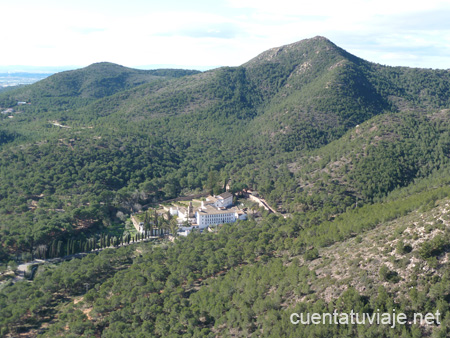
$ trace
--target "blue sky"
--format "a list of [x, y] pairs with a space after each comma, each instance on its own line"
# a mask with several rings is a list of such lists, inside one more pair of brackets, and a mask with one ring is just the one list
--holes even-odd
[[339, 46], [354, 54], [367, 60], [383, 64], [430, 68], [450, 69], [450, 2], [433, 0], [420, 1], [366, 0], [316, 1], [295, 0], [215, 0], [211, 1], [137, 0], [118, 1], [112, 0], [66, 0], [62, 1], [46, 0], [0, 0], [2, 15], [0, 22], [0, 36], [3, 48], [0, 54], [0, 67], [15, 65], [39, 67], [83, 67], [95, 62], [107, 61], [138, 68], [175, 67], [205, 69], [221, 66], [238, 66], [267, 49], [318, 35], [325, 36]]

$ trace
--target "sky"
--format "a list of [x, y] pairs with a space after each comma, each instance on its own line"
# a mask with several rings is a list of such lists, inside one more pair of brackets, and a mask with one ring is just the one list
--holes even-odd
[[324, 36], [349, 52], [364, 59], [384, 65], [450, 69], [450, 1], [425, 0], [331, 0], [204, 0], [193, 1], [159, 0], [13, 0], [0, 0], [0, 40], [2, 44], [0, 55], [0, 69], [30, 70], [69, 69], [83, 67], [96, 62], [108, 61], [135, 68], [151, 68], [173, 67], [205, 70], [222, 66], [239, 66], [267, 49], [320, 35]]

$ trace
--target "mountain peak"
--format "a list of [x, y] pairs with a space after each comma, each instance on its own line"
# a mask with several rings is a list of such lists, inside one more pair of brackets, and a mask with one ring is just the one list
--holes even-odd
[[84, 68], [101, 67], [114, 67], [125, 68], [125, 67], [115, 63], [103, 61], [104, 62], [99, 62], [93, 63], [86, 67]]
[[298, 45], [313, 44], [324, 43], [329, 44], [333, 46], [335, 46], [335, 45], [332, 41], [327, 38], [323, 36], [319, 36], [319, 35], [314, 37], [300, 40], [296, 42], [291, 43], [284, 46], [291, 46]]
[[310, 54], [317, 54], [323, 51], [334, 52], [343, 55], [344, 53], [350, 55], [328, 39], [322, 36], [316, 36], [312, 38], [305, 39], [289, 44], [273, 48], [270, 49], [260, 54], [243, 65], [246, 67], [253, 67], [266, 62], [281, 62], [284, 60], [288, 60], [291, 62], [297, 59], [302, 59]]
[[312, 37], [314, 38], [307, 39], [305, 40], [318, 41], [323, 41], [327, 42], [332, 43], [330, 40], [323, 36], [317, 35], [319, 36]]

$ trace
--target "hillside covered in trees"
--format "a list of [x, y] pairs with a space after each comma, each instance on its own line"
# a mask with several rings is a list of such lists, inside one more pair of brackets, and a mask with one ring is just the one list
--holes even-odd
[[[239, 67], [225, 67], [203, 72], [170, 69], [145, 71], [104, 63], [54, 75], [35, 84], [0, 93], [0, 153], [0, 261], [4, 263], [29, 259], [39, 250], [49, 250], [58, 243], [84, 243], [101, 239], [123, 222], [123, 218], [149, 204], [204, 191], [220, 192], [227, 181], [235, 193], [247, 187], [257, 191], [285, 217], [263, 214], [255, 220], [222, 226], [217, 234], [195, 234], [172, 243], [149, 243], [109, 250], [58, 265], [47, 264], [39, 267], [32, 282], [3, 283], [0, 292], [1, 334], [9, 336], [28, 331], [49, 336], [123, 337], [130, 336], [277, 336], [446, 337], [449, 323], [448, 243], [449, 235], [448, 213], [450, 173], [450, 71], [382, 66], [357, 58], [321, 36], [266, 51]], [[367, 326], [294, 326], [288, 321], [291, 312], [323, 312], [334, 308], [372, 313], [378, 309], [408, 313], [440, 311], [443, 315], [440, 326], [408, 325], [395, 328]], [[340, 259], [341, 272], [332, 269]], [[372, 247], [374, 252], [363, 254], [365, 248]]]

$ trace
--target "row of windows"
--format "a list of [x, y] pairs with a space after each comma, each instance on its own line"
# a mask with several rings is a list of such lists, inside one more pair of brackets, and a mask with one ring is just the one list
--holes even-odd
[[200, 224], [204, 224], [221, 223], [232, 222], [236, 220], [236, 219], [233, 214], [229, 215], [226, 216], [222, 214], [223, 215], [204, 215], [206, 216], [200, 218], [199, 221]]
[[[217, 218], [230, 217], [234, 217], [234, 214], [219, 214], [215, 215], [206, 215], [203, 217], [210, 218]], [[200, 217], [202, 217], [201, 215]]]

